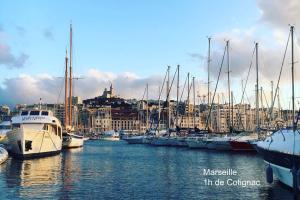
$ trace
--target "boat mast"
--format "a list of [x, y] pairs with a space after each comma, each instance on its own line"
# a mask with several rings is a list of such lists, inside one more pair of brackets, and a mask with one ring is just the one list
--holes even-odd
[[189, 78], [190, 74], [188, 72], [187, 83], [188, 87], [186, 88], [188, 88], [187, 92], [188, 90], [187, 103], [187, 126], [188, 130], [190, 126], [190, 122], [189, 117], [190, 119], [189, 110], [189, 106], [190, 108], [189, 103], [190, 93], [190, 89]]
[[148, 93], [148, 84], [147, 82], [146, 89], [146, 99], [147, 97], [146, 104], [146, 110], [147, 108], [146, 113], [146, 132], [148, 130], [149, 126], [149, 111], [148, 107], [149, 109], [148, 105], [149, 107]]
[[66, 49], [65, 64], [65, 103], [64, 101], [65, 105], [64, 107], [65, 117], [64, 115], [65, 119], [65, 124], [64, 122], [65, 128], [69, 125], [69, 119], [68, 121], [69, 116], [68, 111], [69, 107], [68, 109], [68, 53]]
[[293, 130], [295, 133], [296, 127], [297, 125], [295, 119], [294, 121], [295, 111], [295, 104], [294, 87], [294, 26], [291, 26], [290, 30], [291, 32], [291, 49], [292, 53], [291, 51], [292, 56], [291, 54], [292, 60], [292, 112], [293, 126]]
[[193, 91], [193, 125], [194, 129], [196, 126], [196, 122], [195, 117], [196, 119], [195, 104], [196, 104], [195, 101], [196, 97], [195, 99], [195, 77], [192, 77]]
[[[210, 49], [211, 41], [211, 37], [208, 37], [208, 54], [207, 65], [208, 79], [207, 86], [208, 84], [207, 90], [208, 88], [207, 94], [208, 98], [207, 102], [208, 108], [209, 110], [210, 102], [210, 60], [211, 62], [210, 57]], [[210, 117], [208, 124], [208, 130], [211, 124], [211, 119]]]
[[69, 84], [69, 117], [70, 123], [68, 124], [72, 126], [73, 122], [72, 117], [72, 24], [70, 24], [70, 58], [69, 63], [70, 61], [69, 65], [70, 69]]
[[161, 113], [160, 100], [160, 94], [161, 90], [159, 85], [159, 92], [158, 105], [158, 132], [160, 129], [160, 117]]
[[[273, 98], [274, 94], [273, 90], [274, 92], [274, 84], [272, 80], [271, 83], [271, 105], [274, 105]], [[271, 116], [270, 117], [272, 122], [273, 118], [273, 111], [272, 113], [270, 109]]]
[[167, 75], [167, 85], [166, 89], [167, 93], [167, 99], [168, 115], [168, 119], [167, 128], [170, 129], [171, 120], [170, 115], [170, 96], [169, 92], [171, 91], [169, 91], [170, 85], [170, 66], [168, 66]]
[[258, 43], [255, 43], [256, 59], [256, 131], [258, 132], [260, 128], [259, 115], [259, 84], [258, 79], [259, 81], [258, 72]]
[[217, 121], [217, 131], [220, 132], [220, 95], [218, 92], [218, 105], [217, 110], [218, 108], [217, 113], [218, 118]]
[[177, 98], [176, 102], [177, 100], [176, 109], [176, 128], [178, 125], [178, 116], [179, 102], [179, 79], [180, 81], [179, 67], [181, 66], [177, 65]]
[[211, 39], [209, 36], [208, 41], [208, 53], [207, 68], [208, 76], [208, 80], [207, 85], [208, 83], [208, 89], [207, 87], [208, 91], [207, 96], [208, 96], [208, 100], [207, 103], [208, 101], [208, 107], [210, 104], [210, 49]]
[[229, 107], [228, 108], [229, 121], [228, 125], [229, 123], [229, 130], [230, 132], [232, 127], [231, 122], [232, 124], [231, 120], [232, 122], [231, 117], [231, 102], [230, 104], [231, 99], [231, 95], [230, 92], [231, 94], [230, 85], [230, 67], [229, 52], [229, 40], [226, 41], [227, 58], [227, 62], [228, 78], [227, 76], [228, 82], [228, 103]]

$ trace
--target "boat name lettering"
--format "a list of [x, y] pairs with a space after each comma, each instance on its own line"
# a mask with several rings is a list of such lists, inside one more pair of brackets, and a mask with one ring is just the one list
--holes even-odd
[[22, 121], [33, 121], [44, 120], [45, 118], [46, 117], [38, 116], [24, 116], [26, 117], [22, 117]]

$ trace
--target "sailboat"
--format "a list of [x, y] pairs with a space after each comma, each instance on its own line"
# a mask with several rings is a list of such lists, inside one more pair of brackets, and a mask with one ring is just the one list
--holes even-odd
[[62, 141], [63, 148], [73, 148], [82, 147], [84, 142], [84, 137], [80, 135], [76, 134], [73, 124], [73, 120], [72, 97], [72, 89], [73, 91], [72, 84], [72, 33], [72, 23], [70, 26], [70, 51], [69, 70], [70, 68], [69, 77], [69, 97], [68, 94], [68, 55], [66, 51], [65, 64], [65, 125], [65, 129], [63, 132], [63, 143]]
[[[129, 144], [143, 144], [147, 142], [148, 140], [146, 139], [148, 139], [146, 135], [145, 134], [143, 135], [139, 135], [127, 137], [123, 138], [123, 141], [124, 140]], [[142, 99], [142, 103], [144, 101], [143, 99], [146, 92], [146, 134], [149, 130], [149, 107], [148, 90], [149, 88], [148, 83], [147, 83], [144, 94]], [[139, 116], [139, 113], [138, 114]]]
[[[273, 173], [281, 182], [293, 188], [297, 191], [300, 185], [299, 179], [300, 171], [300, 137], [299, 132], [297, 129], [297, 123], [299, 118], [299, 114], [298, 112], [297, 122], [293, 117], [293, 122], [292, 127], [288, 128], [281, 129], [275, 132], [269, 136], [265, 138], [265, 140], [257, 142], [257, 149], [259, 153], [263, 158], [267, 166], [266, 172], [267, 180], [270, 184], [273, 180]], [[291, 44], [291, 48], [292, 80], [292, 108], [293, 116], [295, 113], [294, 79], [294, 26], [291, 26], [290, 29]]]
[[[225, 137], [223, 136], [219, 136], [209, 137], [207, 136], [203, 137], [199, 137], [194, 140], [189, 140], [188, 143], [189, 147], [194, 148], [206, 148], [216, 150], [231, 150], [230, 139], [231, 141], [232, 137], [226, 135]], [[228, 77], [228, 88], [229, 104], [228, 108], [229, 112], [229, 124], [228, 122], [229, 129], [230, 134], [232, 129], [231, 123], [233, 122], [230, 119], [231, 106], [230, 103], [230, 79], [229, 72], [230, 74], [229, 55], [229, 41], [226, 41], [226, 45], [222, 62], [219, 73], [220, 73], [222, 68], [225, 54], [225, 51], [227, 51], [227, 57]], [[210, 55], [210, 42], [211, 38], [208, 38], [209, 45], [208, 52], [208, 83], [209, 81], [209, 75]], [[210, 117], [212, 106], [213, 105], [210, 105], [209, 110], [209, 115], [207, 119], [206, 124], [207, 129], [209, 129], [210, 123]], [[208, 105], [210, 104], [209, 95], [209, 85], [208, 88]], [[215, 90], [215, 92], [218, 85], [219, 77], [217, 83]], [[211, 102], [213, 103], [214, 95]]]

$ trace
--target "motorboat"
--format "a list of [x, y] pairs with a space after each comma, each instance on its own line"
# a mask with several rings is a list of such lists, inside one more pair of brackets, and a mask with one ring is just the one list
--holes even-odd
[[10, 152], [13, 157], [25, 159], [27, 158], [47, 156], [57, 154], [61, 152], [62, 146], [62, 129], [60, 121], [56, 118], [50, 110], [23, 110], [19, 115], [12, 117], [12, 130], [7, 132], [8, 143]]
[[257, 148], [258, 152], [263, 158], [266, 164], [271, 167], [273, 172], [278, 179], [283, 183], [293, 188], [293, 175], [292, 171], [293, 167], [300, 167], [300, 136], [297, 130], [295, 132], [291, 129], [284, 129], [276, 132], [271, 135], [264, 140], [257, 142]]

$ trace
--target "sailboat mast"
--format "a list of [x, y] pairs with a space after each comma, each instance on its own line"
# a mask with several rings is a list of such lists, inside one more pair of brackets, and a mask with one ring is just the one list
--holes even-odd
[[160, 130], [160, 123], [161, 113], [160, 100], [160, 94], [161, 90], [159, 85], [159, 91], [158, 89], [159, 93], [158, 106], [158, 130]]
[[229, 107], [228, 108], [229, 121], [228, 125], [229, 123], [229, 131], [230, 131], [232, 126], [231, 125], [231, 102], [230, 104], [231, 100], [231, 96], [230, 83], [230, 67], [229, 52], [229, 40], [226, 41], [227, 58], [227, 67], [228, 73], [227, 71], [228, 75], [227, 79], [228, 81], [228, 103]]
[[208, 89], [207, 87], [208, 91], [207, 96], [208, 96], [208, 100], [207, 103], [208, 101], [208, 107], [210, 104], [210, 51], [211, 39], [209, 36], [208, 41], [208, 56], [207, 65], [208, 79], [208, 83], [207, 81]]
[[149, 106], [148, 91], [148, 84], [147, 82], [146, 91], [146, 99], [147, 97], [146, 104], [147, 104], [146, 107], [147, 111], [146, 109], [146, 132], [149, 128], [149, 108], [148, 110]]
[[196, 125], [196, 120], [195, 117], [196, 119], [195, 105], [195, 99], [196, 101], [195, 94], [195, 77], [192, 78], [193, 84], [193, 126], [195, 129]]
[[292, 53], [291, 51], [292, 67], [292, 111], [293, 127], [293, 131], [297, 130], [296, 129], [296, 125], [297, 126], [295, 119], [294, 121], [295, 113], [295, 104], [294, 87], [294, 26], [291, 26], [290, 30], [291, 32], [291, 49]]
[[177, 65], [177, 98], [176, 102], [177, 100], [176, 107], [176, 128], [178, 125], [178, 117], [179, 103], [179, 79], [180, 81], [179, 67], [181, 66]]
[[66, 128], [69, 124], [69, 119], [68, 108], [69, 110], [68, 105], [68, 53], [66, 49], [65, 64], [65, 100], [64, 104], [65, 102], [64, 110], [65, 114], [64, 112], [65, 123], [64, 124]]
[[190, 85], [189, 81], [190, 83], [189, 78], [190, 74], [188, 72], [187, 83], [188, 87], [186, 88], [188, 88], [187, 92], [188, 90], [187, 103], [187, 126], [189, 129], [190, 125], [190, 120], [189, 109], [190, 105], [189, 107], [190, 101], [189, 103], [190, 95]]
[[258, 132], [260, 127], [259, 116], [259, 84], [258, 79], [259, 81], [258, 77], [259, 79], [258, 74], [258, 43], [255, 43], [256, 59], [256, 124], [257, 130]]
[[[209, 110], [210, 102], [210, 60], [211, 62], [210, 57], [210, 49], [211, 43], [211, 39], [209, 36], [208, 41], [208, 55], [207, 64], [208, 80], [207, 85], [208, 89], [207, 87], [208, 90], [207, 93], [208, 91], [207, 95], [208, 96], [207, 105]], [[211, 124], [211, 118], [209, 118], [208, 126], [208, 130]]]
[[170, 91], [169, 92], [170, 88], [170, 66], [168, 66], [167, 75], [167, 89], [166, 87], [167, 94], [167, 101], [168, 115], [167, 113], [168, 117], [167, 128], [170, 129], [171, 120], [170, 116], [171, 118], [170, 113], [170, 93], [169, 95]]
[[69, 85], [69, 117], [70, 123], [68, 124], [72, 126], [73, 122], [72, 117], [72, 24], [70, 24], [70, 57], [69, 64], [70, 62], [69, 66], [70, 68]]

